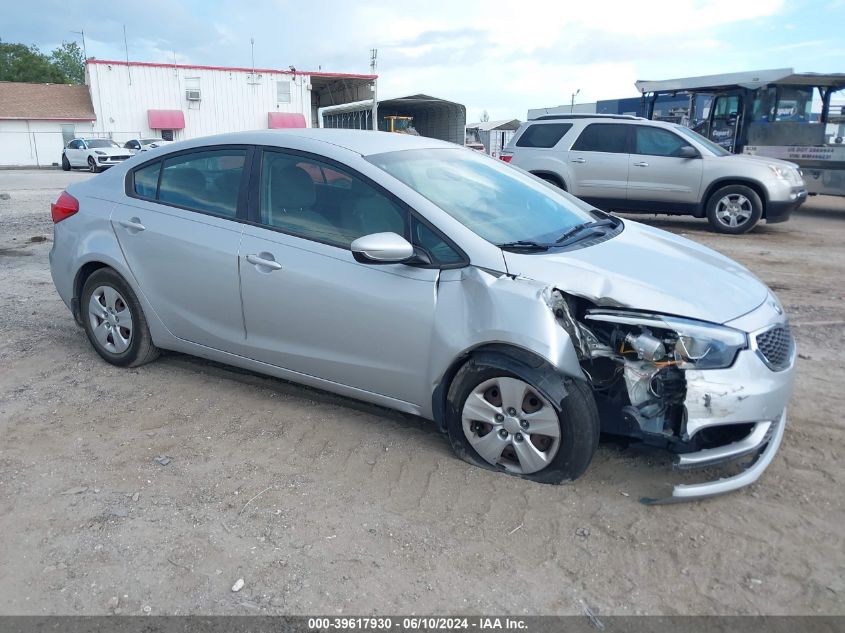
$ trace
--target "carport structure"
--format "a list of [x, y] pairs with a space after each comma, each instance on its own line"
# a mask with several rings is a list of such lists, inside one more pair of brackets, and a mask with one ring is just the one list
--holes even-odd
[[[390, 131], [388, 116], [413, 117], [412, 127], [421, 135], [463, 145], [466, 125], [466, 110], [464, 105], [423, 94], [409, 96], [379, 101], [377, 109], [378, 117], [378, 130]], [[372, 120], [372, 99], [364, 101], [320, 108], [321, 126], [326, 128], [373, 129]]]
[[385, 117], [394, 116], [413, 116], [413, 126], [420, 135], [464, 145], [466, 122], [466, 110], [464, 105], [423, 94], [418, 94], [410, 96], [381, 101], [378, 106], [379, 122], [379, 129], [386, 132], [389, 128]]

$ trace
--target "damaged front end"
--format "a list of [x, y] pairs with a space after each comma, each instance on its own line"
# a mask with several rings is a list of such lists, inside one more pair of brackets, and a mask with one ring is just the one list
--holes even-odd
[[607, 307], [554, 289], [547, 301], [559, 324], [573, 340], [584, 375], [592, 385], [601, 418], [603, 432], [637, 438], [645, 443], [667, 449], [676, 454], [675, 468], [681, 470], [718, 467], [738, 469], [733, 475], [702, 484], [675, 486], [670, 498], [643, 498], [644, 504], [675, 502], [722, 494], [747, 485], [756, 480], [769, 464], [780, 444], [786, 420], [785, 408], [792, 389], [791, 369], [795, 351], [787, 324], [768, 324], [769, 314], [759, 316], [766, 321], [765, 333], [778, 326], [786, 332], [778, 372], [759, 353], [758, 332], [671, 316], [643, 313], [620, 307]]

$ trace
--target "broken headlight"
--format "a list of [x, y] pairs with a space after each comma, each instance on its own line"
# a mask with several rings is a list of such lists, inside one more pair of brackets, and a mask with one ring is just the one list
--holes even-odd
[[677, 334], [677, 340], [674, 346], [674, 355], [679, 364], [686, 365], [699, 369], [710, 369], [725, 368], [732, 365], [738, 352], [747, 346], [747, 338], [744, 332], [728, 327], [685, 319], [669, 317], [661, 317], [662, 321]]
[[[629, 348], [641, 358], [651, 361], [671, 362], [681, 368], [712, 369], [725, 368], [731, 366], [738, 352], [747, 347], [747, 338], [744, 332], [724, 326], [683, 318], [622, 311], [602, 310], [590, 310], [586, 316], [586, 320], [614, 324], [618, 327], [610, 337], [610, 343], [615, 351], [622, 352]], [[621, 338], [626, 343], [622, 345], [615, 342]]]

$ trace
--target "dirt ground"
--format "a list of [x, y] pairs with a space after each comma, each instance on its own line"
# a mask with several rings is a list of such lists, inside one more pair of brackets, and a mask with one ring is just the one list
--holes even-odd
[[[572, 486], [545, 486], [475, 468], [457, 460], [432, 424], [314, 390], [172, 353], [140, 369], [122, 370], [100, 361], [54, 290], [47, 262], [53, 234], [48, 205], [68, 182], [90, 177], [83, 173], [0, 171], [0, 614], [315, 614], [463, 613], [468, 614], [582, 614], [586, 605], [598, 614], [845, 614], [845, 422], [845, 354], [845, 205], [841, 199], [813, 198], [786, 224], [764, 226], [741, 237], [716, 236], [699, 219], [641, 219], [713, 247], [747, 265], [779, 294], [794, 324], [799, 347], [797, 387], [782, 449], [759, 483], [736, 494], [696, 503], [656, 507], [641, 506], [639, 496], [664, 492], [679, 479], [666, 456], [604, 441], [586, 475]], [[244, 589], [231, 591], [239, 578]]]

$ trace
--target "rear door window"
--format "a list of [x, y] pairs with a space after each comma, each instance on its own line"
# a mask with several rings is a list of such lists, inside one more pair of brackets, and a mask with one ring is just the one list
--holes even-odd
[[629, 126], [624, 124], [593, 123], [587, 126], [580, 135], [572, 147], [572, 150], [611, 153], [627, 153], [627, 142]]
[[223, 217], [234, 218], [237, 214], [238, 199], [246, 155], [246, 149], [222, 149], [195, 152], [178, 156], [164, 161], [160, 181], [158, 196], [159, 202], [174, 205]]
[[516, 146], [521, 147], [546, 148], [553, 148], [561, 139], [572, 127], [572, 123], [564, 123], [538, 124], [540, 123], [531, 125], [527, 128], [516, 142]]
[[669, 157], [678, 157], [681, 149], [688, 144], [684, 139], [673, 133], [666, 130], [654, 127], [640, 126], [635, 126], [634, 149], [633, 153], [636, 154]]

